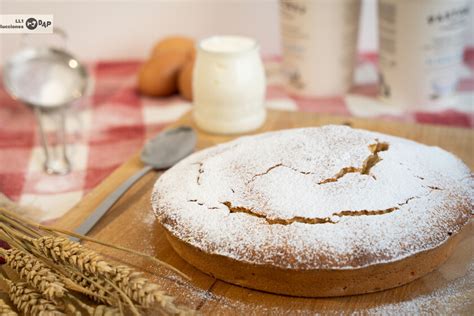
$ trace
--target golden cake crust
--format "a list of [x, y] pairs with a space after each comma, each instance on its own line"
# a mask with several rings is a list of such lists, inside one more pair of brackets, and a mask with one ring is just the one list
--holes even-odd
[[[205, 272], [230, 282], [267, 291], [292, 295], [325, 296], [362, 293], [395, 286], [407, 282], [432, 270], [444, 260], [456, 242], [455, 237], [469, 219], [472, 210], [473, 180], [469, 169], [456, 157], [440, 148], [427, 146], [391, 136], [340, 126], [328, 126], [320, 128], [296, 129], [262, 134], [243, 138], [195, 153], [162, 175], [155, 185], [152, 200], [153, 208], [158, 219], [167, 232], [172, 245], [182, 257]], [[331, 275], [342, 280], [341, 286], [331, 291], [305, 285], [305, 291], [297, 290], [298, 284], [261, 286], [270, 282], [262, 271], [280, 272], [297, 280], [300, 274], [315, 284]], [[357, 271], [382, 271], [385, 265], [388, 271], [409, 271], [405, 277], [392, 282], [386, 279], [370, 286], [363, 282], [357, 288], [349, 288], [344, 280]], [[415, 257], [430, 261], [415, 270], [409, 265]], [[216, 261], [230, 261], [216, 266], [203, 263], [207, 257]], [[236, 271], [250, 273], [241, 281], [235, 277]]]
[[206, 253], [168, 233], [167, 238], [175, 251], [184, 259], [200, 270], [214, 277], [230, 283], [267, 292], [300, 297], [322, 297], [343, 296], [376, 292], [402, 285], [421, 277], [437, 268], [450, 256], [459, 242], [469, 230], [466, 225], [461, 231], [436, 248], [420, 252], [407, 258], [392, 262], [353, 269], [332, 269], [297, 270], [277, 268], [273, 266], [251, 264], [218, 255]]

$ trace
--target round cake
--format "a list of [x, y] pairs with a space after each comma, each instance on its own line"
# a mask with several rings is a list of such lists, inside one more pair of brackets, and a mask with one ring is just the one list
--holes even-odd
[[446, 260], [459, 240], [459, 233], [469, 220], [473, 209], [474, 183], [470, 170], [460, 159], [442, 149], [387, 135], [343, 126], [326, 126], [318, 128], [291, 129], [245, 137], [194, 153], [163, 174], [156, 182], [152, 197], [153, 209], [172, 246], [181, 257], [205, 273], [231, 283], [255, 289], [281, 294], [310, 297], [350, 295], [377, 291], [405, 284], [433, 270]]

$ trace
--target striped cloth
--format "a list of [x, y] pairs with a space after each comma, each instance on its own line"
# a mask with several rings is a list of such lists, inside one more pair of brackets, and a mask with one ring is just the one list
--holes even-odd
[[[38, 207], [43, 210], [40, 217], [42, 221], [52, 220], [61, 216], [121, 164], [140, 149], [146, 140], [189, 110], [192, 105], [178, 96], [166, 98], [149, 98], [140, 96], [136, 91], [136, 72], [141, 62], [135, 61], [112, 62], [102, 61], [88, 65], [94, 80], [94, 88], [90, 96], [73, 105], [67, 115], [68, 139], [73, 171], [66, 176], [50, 176], [43, 173], [42, 164], [44, 159], [32, 110], [10, 98], [0, 85], [0, 192], [22, 205]], [[472, 127], [474, 123], [473, 94], [474, 90], [474, 49], [466, 52], [465, 64], [458, 94], [459, 101], [455, 107], [448, 107], [436, 112], [402, 112], [389, 109], [374, 98], [377, 91], [376, 54], [361, 55], [355, 75], [356, 84], [349, 94], [338, 97], [314, 99], [291, 97], [282, 89], [278, 57], [265, 58], [268, 85], [266, 104], [268, 108], [333, 114], [446, 125], [465, 127]], [[46, 130], [51, 132], [50, 126], [46, 123]]]

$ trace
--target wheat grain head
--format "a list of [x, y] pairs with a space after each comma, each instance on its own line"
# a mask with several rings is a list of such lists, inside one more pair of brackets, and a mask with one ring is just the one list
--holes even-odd
[[0, 298], [0, 315], [5, 316], [16, 316], [18, 315], [10, 305], [4, 300]]
[[58, 264], [67, 264], [72, 266], [84, 273], [89, 273], [95, 275], [104, 274], [112, 270], [110, 264], [102, 259], [102, 257], [95, 252], [84, 247], [78, 243], [74, 242], [62, 237], [44, 236], [33, 240], [32, 241], [36, 249], [40, 251], [45, 256]]
[[0, 249], [0, 253], [4, 258], [7, 265], [17, 272], [21, 278], [44, 295], [47, 299], [52, 300], [58, 299], [64, 296], [65, 288], [58, 275], [54, 272], [45, 264], [34, 256], [15, 248], [7, 250]]
[[10, 299], [19, 311], [27, 315], [48, 315], [55, 316], [64, 315], [53, 301], [48, 300], [42, 297], [42, 295], [34, 289], [30, 288], [26, 282], [9, 282], [9, 295]]

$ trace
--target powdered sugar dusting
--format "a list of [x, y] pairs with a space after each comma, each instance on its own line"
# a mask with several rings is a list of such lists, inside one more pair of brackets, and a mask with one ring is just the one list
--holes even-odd
[[[251, 137], [246, 137], [193, 154], [162, 175], [155, 185], [153, 196], [153, 209], [164, 227], [174, 235], [207, 252], [226, 256], [250, 263], [267, 264], [285, 268], [352, 268], [393, 261], [440, 245], [465, 224], [473, 208], [473, 179], [469, 170], [458, 158], [440, 148], [427, 146], [396, 137], [340, 126], [327, 126], [320, 128], [297, 129], [267, 133]], [[382, 151], [380, 144], [388, 145]]]

